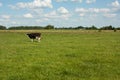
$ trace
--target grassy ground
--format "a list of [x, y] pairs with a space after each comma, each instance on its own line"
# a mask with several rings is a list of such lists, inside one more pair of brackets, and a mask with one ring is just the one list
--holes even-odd
[[120, 32], [106, 31], [102, 32], [92, 31], [69, 30], [65, 31], [63, 30], [53, 31], [55, 30], [50, 31], [44, 30], [42, 31], [33, 31], [36, 32], [42, 32], [42, 39], [40, 43], [39, 44], [36, 40], [35, 42], [31, 42], [27, 36], [25, 34], [28, 32], [34, 32], [32, 31], [0, 31], [0, 80], [119, 80], [120, 78]]

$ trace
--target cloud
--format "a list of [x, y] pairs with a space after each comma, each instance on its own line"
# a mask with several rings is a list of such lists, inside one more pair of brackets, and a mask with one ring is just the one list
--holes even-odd
[[120, 2], [119, 4], [118, 0], [115, 1], [114, 3], [113, 1], [111, 5], [114, 7], [120, 7]]
[[9, 24], [11, 20], [11, 16], [9, 15], [3, 14], [5, 15], [0, 15], [0, 24], [4, 25]]
[[71, 15], [69, 14], [64, 14], [59, 17], [65, 20], [69, 20], [69, 19]]
[[52, 11], [46, 14], [44, 14], [44, 17], [50, 19], [55, 19], [59, 17], [59, 16], [56, 11]]
[[0, 16], [4, 19], [10, 19], [10, 16], [8, 15], [2, 15]]
[[40, 23], [45, 22], [49, 20], [48, 18], [43, 18], [41, 19], [34, 20], [38, 23]]
[[0, 6], [1, 8], [2, 4], [0, 1]]
[[112, 7], [112, 9], [110, 9], [114, 12], [116, 12], [120, 11], [120, 2], [117, 0], [115, 1], [110, 4]]
[[22, 15], [26, 18], [33, 18], [33, 15], [29, 13]]
[[79, 16], [83, 17], [84, 15], [85, 17], [85, 13], [80, 13]]
[[37, 14], [42, 14], [44, 12], [43, 9], [38, 9], [40, 8], [36, 9], [30, 9], [30, 12], [34, 14], [36, 13]]
[[117, 16], [117, 14], [111, 13], [112, 14], [109, 13], [107, 14], [102, 15], [109, 18], [112, 18]]
[[112, 11], [108, 8], [99, 8], [99, 12], [104, 13], [108, 13]]
[[82, 0], [70, 0], [73, 2], [78, 2], [82, 3]]
[[76, 7], [75, 12], [79, 14], [80, 17], [88, 16], [87, 17], [92, 15], [96, 15], [94, 16], [99, 15], [103, 15], [103, 16], [108, 18], [115, 17], [116, 17], [117, 14], [115, 14], [115, 10], [108, 8], [86, 8], [88, 9], [84, 8], [77, 8]]
[[60, 9], [57, 9], [58, 12], [62, 14], [68, 14], [69, 12], [66, 8], [62, 7], [58, 8]]
[[23, 2], [20, 2], [15, 5], [16, 6], [10, 5], [9, 6], [14, 9], [25, 8], [52, 8], [53, 6], [52, 5], [52, 1], [50, 0], [35, 0], [32, 2], [25, 2], [27, 3]]
[[75, 11], [77, 12], [84, 13], [89, 12], [87, 9], [83, 8], [76, 8]]
[[56, 19], [66, 19], [66, 20], [71, 16], [69, 12], [66, 8], [62, 7], [58, 8], [58, 9], [44, 15], [45, 17], [51, 19], [49, 18]]
[[55, 0], [58, 2], [64, 2], [69, 0]]
[[89, 9], [81, 8], [77, 8], [76, 7], [75, 12], [82, 13], [107, 13], [111, 11], [109, 8], [87, 8]]
[[56, 2], [77, 2], [82, 3], [84, 1], [88, 4], [95, 3], [97, 1], [95, 0], [56, 0]]
[[80, 3], [84, 0], [56, 0], [56, 2], [65, 2], [69, 1], [74, 2], [80, 2]]
[[[64, 7], [61, 7], [57, 9], [57, 14], [59, 14], [58, 16], [59, 16], [59, 18], [66, 19], [67, 21], [71, 15], [68, 10], [65, 8]], [[60, 13], [60, 14], [59, 13]]]
[[18, 24], [16, 21], [11, 21], [11, 24], [15, 25]]
[[86, 0], [86, 3], [89, 4], [96, 2], [96, 0]]

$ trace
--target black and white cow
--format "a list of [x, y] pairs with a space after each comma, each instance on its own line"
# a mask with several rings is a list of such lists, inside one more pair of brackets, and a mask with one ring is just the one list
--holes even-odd
[[37, 39], [39, 43], [41, 39], [41, 33], [29, 33], [27, 34], [29, 38], [30, 38], [33, 43], [34, 39]]

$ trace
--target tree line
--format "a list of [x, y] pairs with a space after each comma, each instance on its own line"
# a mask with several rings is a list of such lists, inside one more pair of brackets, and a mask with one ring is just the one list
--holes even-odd
[[93, 25], [90, 27], [79, 26], [75, 27], [54, 27], [54, 25], [40, 26], [15, 26], [7, 28], [6, 26], [0, 25], [0, 30], [35, 30], [48, 29], [53, 29], [60, 30], [58, 29], [65, 30], [63, 29], [68, 30], [100, 30], [98, 31], [103, 30], [120, 30], [120, 27], [113, 27], [112, 25], [106, 26], [101, 27], [99, 28]]

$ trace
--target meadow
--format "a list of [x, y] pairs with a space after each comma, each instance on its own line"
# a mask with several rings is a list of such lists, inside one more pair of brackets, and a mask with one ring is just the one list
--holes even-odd
[[[120, 31], [115, 32], [111, 31], [104, 31], [100, 32], [96, 31], [73, 30], [16, 30], [18, 31], [10, 30], [3, 30], [5, 31], [0, 31], [0, 80], [120, 80]], [[25, 33], [29, 33], [27, 32], [41, 32], [42, 34], [42, 38], [41, 42], [36, 42], [38, 41], [32, 42], [30, 40]]]

